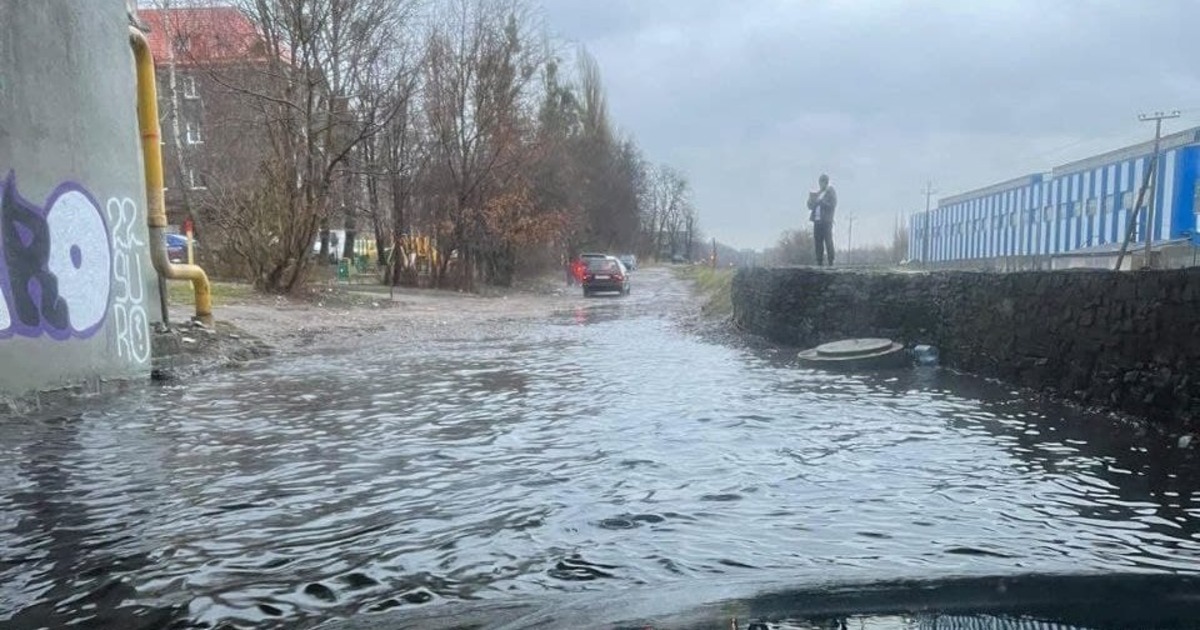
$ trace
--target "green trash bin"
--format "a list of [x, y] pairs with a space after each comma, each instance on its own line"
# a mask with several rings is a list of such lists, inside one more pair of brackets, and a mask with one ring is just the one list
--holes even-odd
[[337, 276], [339, 280], [349, 280], [349, 259], [343, 258], [338, 262]]

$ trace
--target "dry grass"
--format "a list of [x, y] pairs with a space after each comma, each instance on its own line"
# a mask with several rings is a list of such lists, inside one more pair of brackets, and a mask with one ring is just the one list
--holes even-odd
[[691, 281], [695, 287], [704, 297], [702, 312], [706, 315], [712, 317], [726, 317], [732, 314], [731, 289], [734, 270], [729, 268], [714, 269], [706, 266], [694, 265], [695, 266], [676, 267], [675, 272], [678, 277]]
[[[250, 284], [233, 282], [211, 282], [211, 293], [214, 306], [220, 306], [224, 304], [234, 303], [248, 299], [255, 295], [254, 289]], [[191, 283], [187, 281], [178, 281], [172, 280], [167, 282], [168, 290], [168, 299], [171, 304], [194, 305], [194, 295]]]

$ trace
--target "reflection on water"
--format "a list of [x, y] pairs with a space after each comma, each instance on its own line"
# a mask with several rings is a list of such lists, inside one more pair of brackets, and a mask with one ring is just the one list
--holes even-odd
[[935, 370], [917, 370], [869, 378], [798, 371], [777, 355], [703, 342], [619, 299], [571, 312], [502, 339], [377, 346], [342, 355], [295, 358], [182, 386], [122, 395], [74, 418], [0, 422], [0, 620], [17, 629], [85, 622], [89, 627], [236, 626], [275, 621], [288, 626], [366, 611], [410, 608], [441, 600], [490, 600], [695, 582], [748, 580], [784, 586], [815, 580], [1090, 571], [1195, 571], [1200, 554], [1195, 464], [1164, 440], [1052, 405], [1033, 404], [1000, 386]]

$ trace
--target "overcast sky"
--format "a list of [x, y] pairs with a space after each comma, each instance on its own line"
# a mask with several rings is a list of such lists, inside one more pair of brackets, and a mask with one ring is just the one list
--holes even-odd
[[542, 0], [550, 32], [587, 47], [602, 67], [614, 123], [637, 139], [649, 159], [674, 165], [690, 177], [705, 232], [735, 246], [758, 248], [772, 244], [783, 229], [802, 225], [808, 213], [800, 207], [820, 171], [828, 172], [840, 195], [836, 241], [844, 247], [851, 215], [854, 243], [889, 241], [897, 215], [924, 208], [922, 189], [928, 179], [943, 196], [995, 183], [1153, 136], [1152, 124], [1136, 122], [1138, 112], [1179, 108], [1185, 117], [1167, 124], [1166, 132], [1200, 124], [1200, 3], [1193, 0], [1024, 0], [917, 2], [887, 0]]

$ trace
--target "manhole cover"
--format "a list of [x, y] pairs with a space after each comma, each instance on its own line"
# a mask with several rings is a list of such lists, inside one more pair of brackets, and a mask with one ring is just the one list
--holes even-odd
[[824, 357], [851, 357], [871, 355], [889, 350], [893, 344], [892, 340], [879, 338], [859, 338], [832, 342], [820, 345], [816, 349], [817, 355]]

